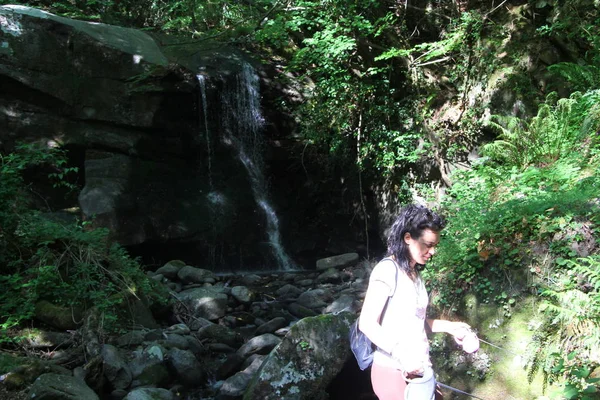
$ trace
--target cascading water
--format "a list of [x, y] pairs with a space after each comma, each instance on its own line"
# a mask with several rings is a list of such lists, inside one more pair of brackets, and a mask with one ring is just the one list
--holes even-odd
[[[271, 251], [280, 270], [294, 270], [294, 264], [286, 252], [282, 244], [278, 218], [268, 199], [266, 182], [262, 170], [262, 141], [260, 135], [264, 121], [260, 112], [259, 79], [253, 68], [244, 62], [242, 70], [236, 77], [234, 82], [226, 82], [221, 98], [221, 112], [223, 132], [222, 141], [233, 148], [248, 174], [254, 199], [266, 218], [266, 230]], [[205, 90], [203, 78], [199, 78], [201, 92]], [[206, 116], [206, 94], [202, 98]], [[208, 124], [205, 119], [205, 126], [208, 136]]]
[[201, 74], [198, 74], [197, 77], [200, 89], [200, 95], [201, 97], [200, 102], [202, 103], [203, 111], [203, 116], [205, 131], [205, 136], [207, 148], [208, 160], [208, 175], [210, 187], [212, 190], [213, 186], [212, 177], [211, 153], [210, 134], [208, 125], [207, 108], [207, 102], [205, 77]]

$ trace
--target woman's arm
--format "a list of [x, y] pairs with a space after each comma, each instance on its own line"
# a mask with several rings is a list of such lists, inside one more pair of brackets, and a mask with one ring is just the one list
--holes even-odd
[[359, 329], [378, 347], [383, 351], [391, 354], [396, 343], [396, 339], [387, 335], [380, 323], [382, 313], [389, 297], [388, 295], [390, 288], [383, 282], [374, 280], [370, 282], [363, 305], [359, 320]]
[[426, 322], [433, 333], [442, 332], [447, 333], [453, 335], [456, 339], [461, 339], [472, 329], [469, 325], [463, 322], [459, 322], [437, 319], [427, 319]]

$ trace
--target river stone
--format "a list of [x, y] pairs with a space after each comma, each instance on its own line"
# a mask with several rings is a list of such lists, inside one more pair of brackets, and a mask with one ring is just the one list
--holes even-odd
[[219, 394], [219, 398], [238, 398], [242, 396], [253, 376], [260, 367], [263, 361], [262, 357], [258, 358], [255, 358], [249, 366], [243, 370], [226, 379], [220, 389]]
[[295, 282], [296, 285], [303, 287], [308, 287], [313, 285], [314, 281], [313, 279], [303, 279]]
[[356, 264], [359, 259], [359, 255], [356, 253], [347, 253], [339, 255], [325, 258], [317, 260], [316, 265], [316, 269], [321, 272], [330, 268], [335, 268], [339, 269]]
[[71, 375], [71, 371], [61, 366], [57, 365], [53, 362], [47, 362], [35, 359], [32, 359], [26, 363], [18, 366], [0, 378], [1, 384], [5, 385], [10, 390], [20, 390], [34, 382], [40, 375], [47, 373], [51, 373], [65, 375]]
[[348, 336], [350, 324], [357, 318], [354, 314], [345, 312], [337, 315], [329, 314], [304, 319], [295, 324], [277, 347], [270, 352], [251, 382], [244, 394], [243, 400], [259, 400], [299, 399], [324, 400], [328, 398], [327, 389], [330, 383], [339, 373], [351, 355]]
[[178, 380], [178, 381], [187, 386], [198, 386], [203, 380], [203, 370], [200, 364], [192, 352], [175, 348], [168, 351], [167, 356], [167, 362], [170, 368]]
[[309, 290], [301, 294], [296, 301], [299, 304], [305, 307], [315, 310], [319, 310], [328, 305], [331, 299], [331, 293], [324, 289], [317, 288]]
[[172, 348], [176, 348], [184, 350], [189, 350], [189, 343], [186, 339], [186, 337], [178, 334], [166, 334], [166, 339], [159, 341], [164, 347], [169, 349]]
[[243, 304], [248, 304], [252, 301], [253, 295], [253, 293], [245, 286], [236, 286], [231, 289], [231, 295], [238, 301]]
[[171, 326], [166, 329], [165, 328], [165, 333], [173, 334], [186, 335], [190, 334], [190, 329], [186, 324], [180, 323], [181, 324], [176, 324]]
[[349, 295], [347, 294], [343, 294], [324, 309], [323, 313], [327, 314], [332, 313], [336, 314], [345, 311], [356, 313], [358, 311], [358, 307], [356, 306], [354, 296]]
[[311, 309], [297, 303], [293, 303], [288, 306], [288, 308], [289, 312], [293, 315], [299, 318], [302, 318], [315, 316], [319, 314], [319, 313]]
[[28, 393], [28, 399], [53, 400], [97, 400], [99, 398], [93, 390], [85, 384], [85, 382], [72, 376], [49, 373], [40, 376], [35, 380]]
[[276, 294], [278, 295], [280, 299], [295, 299], [302, 294], [302, 290], [291, 284], [287, 284], [283, 286], [276, 290]]
[[212, 324], [198, 330], [197, 335], [198, 339], [203, 340], [207, 340], [211, 342], [216, 342], [225, 344], [229, 346], [237, 346], [241, 341], [239, 335], [233, 330], [227, 327], [220, 325], [216, 324]]
[[216, 374], [217, 379], [225, 379], [233, 375], [237, 371], [244, 368], [240, 368], [245, 360], [241, 355], [234, 353], [228, 355], [224, 362], [220, 365], [217, 371], [217, 376]]
[[104, 375], [114, 389], [126, 389], [131, 383], [133, 378], [131, 371], [119, 349], [109, 344], [103, 345], [101, 354], [103, 362], [103, 369]]
[[58, 332], [49, 330], [37, 329], [27, 329], [22, 331], [24, 335], [23, 343], [25, 346], [38, 349], [39, 348], [51, 348], [53, 349], [69, 347], [73, 343], [74, 335], [66, 332]]
[[116, 344], [120, 347], [134, 347], [139, 345], [143, 343], [147, 334], [146, 331], [140, 330], [133, 330], [122, 335], [116, 339]]
[[272, 333], [276, 331], [281, 328], [285, 327], [287, 324], [286, 318], [282, 317], [276, 317], [267, 322], [260, 325], [256, 330], [255, 334], [259, 335], [266, 333]]
[[183, 284], [200, 283], [205, 283], [208, 279], [210, 283], [214, 283], [214, 274], [212, 271], [191, 266], [184, 266], [178, 271], [177, 276], [182, 282]]
[[160, 274], [167, 278], [172, 280], [178, 278], [178, 272], [187, 265], [184, 262], [179, 260], [173, 260], [168, 262], [164, 265], [156, 270], [154, 274]]
[[214, 323], [204, 318], [200, 317], [195, 317], [194, 319], [188, 322], [188, 325], [191, 331], [198, 331], [198, 330], [210, 325], [214, 324]]
[[186, 312], [191, 312], [193, 317], [201, 317], [210, 320], [216, 320], [226, 315], [228, 296], [216, 289], [200, 287], [181, 291], [177, 296], [187, 307]]
[[137, 388], [128, 393], [124, 400], [171, 400], [175, 399], [174, 394], [170, 391], [166, 389], [162, 388]]
[[159, 325], [156, 321], [151, 311], [150, 312], [149, 302], [147, 298], [140, 296], [140, 297], [129, 295], [125, 299], [126, 303], [125, 312], [131, 324], [138, 327], [153, 329], [159, 328]]
[[159, 345], [152, 345], [144, 349], [132, 352], [133, 359], [129, 363], [133, 378], [132, 386], [135, 387], [146, 385], [159, 385], [169, 377], [167, 369], [163, 364], [164, 358], [164, 351]]
[[244, 274], [241, 278], [242, 283], [245, 285], [253, 285], [259, 283], [262, 279], [259, 275], [253, 274]]
[[329, 268], [318, 276], [316, 279], [317, 284], [318, 283], [338, 283], [342, 280], [342, 276], [340, 273], [340, 271], [334, 268]]
[[266, 354], [270, 352], [273, 348], [281, 342], [281, 338], [269, 333], [257, 336], [251, 339], [238, 349], [236, 353], [242, 357], [242, 358], [246, 358], [253, 354]]
[[237, 350], [236, 349], [223, 343], [211, 343], [206, 346], [207, 347], [209, 351], [216, 353], [233, 353]]
[[205, 354], [207, 349], [206, 348], [199, 339], [192, 335], [186, 335], [184, 337], [188, 344], [187, 349], [196, 355], [196, 357]]

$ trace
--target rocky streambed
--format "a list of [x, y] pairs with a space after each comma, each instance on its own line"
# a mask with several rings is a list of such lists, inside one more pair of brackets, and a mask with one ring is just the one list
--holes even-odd
[[[27, 398], [78, 399], [228, 399], [335, 398], [345, 388], [335, 387], [344, 369], [353, 368], [353, 360], [348, 345], [348, 328], [360, 310], [371, 266], [368, 261], [360, 261], [357, 254], [351, 253], [318, 261], [316, 270], [218, 276], [213, 272], [178, 261], [171, 261], [149, 275], [167, 288], [172, 299], [169, 306], [151, 311], [138, 304], [132, 312], [133, 328], [119, 335], [103, 336], [99, 334], [101, 321], [88, 320], [76, 330], [34, 329], [24, 345], [39, 356], [39, 362], [28, 363], [2, 376], [2, 386], [16, 395], [27, 391]], [[366, 379], [366, 394], [370, 390]]]

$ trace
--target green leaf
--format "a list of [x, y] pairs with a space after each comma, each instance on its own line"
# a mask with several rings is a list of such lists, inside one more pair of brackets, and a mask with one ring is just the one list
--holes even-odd
[[573, 375], [578, 377], [579, 378], [586, 378], [590, 375], [591, 371], [590, 369], [584, 366], [573, 371]]
[[598, 388], [597, 387], [593, 385], [590, 385], [581, 391], [581, 393], [586, 394], [596, 393], [598, 392]]
[[574, 399], [578, 397], [579, 395], [579, 391], [577, 387], [571, 384], [566, 384], [563, 393], [566, 399]]

